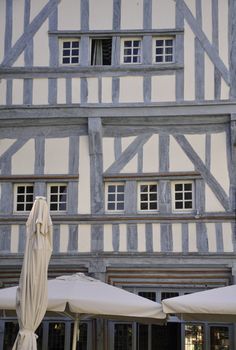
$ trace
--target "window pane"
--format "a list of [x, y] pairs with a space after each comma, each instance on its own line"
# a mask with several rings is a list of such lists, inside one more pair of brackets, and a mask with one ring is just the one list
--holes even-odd
[[140, 41], [139, 40], [135, 40], [133, 43], [134, 48], [135, 47], [139, 47], [140, 45]]
[[132, 41], [124, 41], [124, 47], [131, 47], [132, 45]]
[[175, 204], [175, 208], [178, 209], [183, 209], [183, 203], [181, 202], [176, 202]]
[[108, 192], [115, 192], [116, 188], [115, 186], [111, 185], [109, 186], [108, 187]]
[[173, 46], [173, 40], [167, 40], [165, 41], [166, 45], [167, 46]]
[[203, 350], [203, 326], [197, 325], [185, 325], [185, 350], [190, 350], [194, 349]]
[[141, 194], [141, 201], [148, 201], [148, 194]]
[[124, 194], [118, 194], [117, 197], [117, 201], [124, 201]]
[[108, 194], [108, 201], [115, 201], [115, 194]]
[[148, 210], [148, 204], [146, 203], [141, 203], [140, 208], [142, 210]]
[[69, 41], [67, 42], [63, 42], [63, 48], [70, 48], [70, 42]]
[[117, 187], [117, 191], [120, 192], [124, 192], [124, 185], [118, 185]]
[[26, 201], [29, 202], [33, 202], [33, 195], [27, 195], [26, 197]]
[[175, 191], [182, 191], [183, 189], [183, 185], [181, 184], [176, 184], [175, 187]]
[[157, 192], [157, 185], [150, 185], [150, 192]]
[[54, 211], [57, 210], [57, 204], [53, 203], [51, 203], [50, 206], [50, 210]]
[[18, 195], [17, 198], [17, 202], [24, 202], [24, 197], [25, 199], [24, 195]]
[[173, 58], [172, 56], [166, 56], [165, 60], [167, 61], [165, 62], [172, 62]]
[[58, 187], [56, 186], [51, 186], [50, 188], [50, 192], [53, 193], [57, 193], [58, 191]]
[[50, 197], [50, 201], [53, 202], [57, 202], [58, 198], [58, 196], [56, 195], [51, 195]]
[[185, 208], [187, 208], [191, 209], [192, 207], [192, 201], [186, 201], [185, 204]]
[[28, 203], [30, 204], [26, 204], [26, 211], [30, 211], [32, 207], [32, 203]]
[[66, 203], [60, 203], [59, 206], [59, 210], [64, 211], [66, 210]]
[[175, 200], [182, 200], [183, 198], [183, 193], [175, 193]]
[[117, 203], [117, 209], [120, 210], [124, 210], [124, 203]]
[[69, 63], [70, 63], [70, 59], [68, 58], [63, 58], [62, 63], [66, 64]]
[[114, 350], [132, 350], [132, 336], [133, 338], [132, 329], [132, 324], [115, 324], [114, 331]]
[[108, 203], [108, 207], [107, 205], [108, 210], [115, 210], [115, 203]]
[[184, 198], [187, 199], [192, 199], [192, 193], [191, 192], [187, 192], [184, 194]]
[[79, 42], [77, 41], [73, 41], [72, 44], [73, 49], [74, 48], [78, 48], [79, 46]]
[[131, 57], [124, 57], [124, 63], [131, 63]]
[[156, 50], [156, 54], [163, 54], [163, 48], [157, 48]]
[[148, 192], [148, 186], [146, 185], [141, 185], [140, 188], [141, 192]]
[[17, 189], [17, 193], [25, 193], [25, 187], [23, 186], [18, 186]]
[[163, 46], [163, 40], [156, 40], [156, 46]]
[[78, 57], [73, 57], [71, 62], [74, 63], [78, 63], [79, 61]]
[[188, 183], [190, 184], [184, 184], [184, 190], [187, 191], [191, 191], [192, 189], [192, 184]]
[[150, 210], [156, 210], [157, 208], [157, 203], [153, 202], [154, 203], [150, 203]]
[[161, 56], [157, 56], [156, 58], [156, 62], [163, 62], [163, 57]]
[[33, 193], [33, 186], [26, 186], [26, 192], [29, 193]]
[[157, 194], [155, 193], [156, 194], [152, 193], [154, 194], [150, 194], [150, 200], [153, 201], [157, 200]]
[[24, 205], [22, 204], [17, 204], [17, 208], [16, 206], [17, 211], [24, 211]]

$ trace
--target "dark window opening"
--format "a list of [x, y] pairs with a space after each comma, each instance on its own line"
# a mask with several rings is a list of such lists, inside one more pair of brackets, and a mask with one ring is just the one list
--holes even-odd
[[112, 38], [107, 38], [105, 39], [92, 39], [91, 48], [91, 65], [111, 65], [112, 49]]

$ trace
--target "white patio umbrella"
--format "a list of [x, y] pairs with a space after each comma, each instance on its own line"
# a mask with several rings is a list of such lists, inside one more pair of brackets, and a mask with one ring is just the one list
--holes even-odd
[[[164, 323], [166, 316], [163, 312], [160, 304], [134, 294], [117, 287], [108, 284], [87, 276], [80, 273], [72, 275], [62, 276], [48, 281], [48, 302], [47, 311], [52, 311], [58, 313], [63, 313], [70, 316], [75, 320], [73, 340], [73, 349], [77, 348], [76, 347], [78, 324], [79, 319], [86, 317], [102, 317], [108, 319], [126, 320], [149, 323]], [[13, 287], [0, 290], [0, 310], [15, 310], [14, 296], [16, 292], [16, 287]]]
[[221, 287], [185, 295], [162, 300], [163, 311], [168, 314], [172, 313], [179, 315], [183, 319], [187, 321], [194, 320], [210, 321], [219, 322], [236, 322], [236, 284], [231, 286]]
[[47, 204], [44, 197], [36, 197], [31, 211], [26, 224], [26, 242], [23, 263], [18, 287], [15, 295], [16, 305], [15, 304], [19, 325], [19, 331], [12, 350], [37, 350], [36, 337], [35, 332], [42, 320], [45, 314], [47, 306], [47, 274], [48, 266], [52, 251], [52, 224]]

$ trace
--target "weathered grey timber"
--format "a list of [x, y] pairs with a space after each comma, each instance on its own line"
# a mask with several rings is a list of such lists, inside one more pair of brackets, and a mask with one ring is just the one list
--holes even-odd
[[171, 224], [165, 223], [161, 223], [160, 228], [161, 226], [161, 251], [164, 252], [169, 252], [173, 251], [173, 244], [172, 229]]
[[158, 185], [159, 185], [158, 190], [159, 188], [159, 212], [162, 214], [170, 213], [171, 211], [171, 188], [170, 181], [166, 180], [159, 180]]
[[14, 45], [7, 53], [5, 56], [4, 60], [2, 62], [2, 66], [11, 66], [16, 60], [23, 51], [27, 45], [27, 44], [33, 37], [38, 30], [51, 13], [54, 11], [55, 7], [59, 4], [60, 0], [50, 0], [52, 1], [48, 2], [35, 18], [34, 18], [20, 38], [17, 41]]
[[119, 224], [113, 224], [112, 227], [112, 243], [114, 251], [117, 252], [119, 251], [120, 233], [119, 228]]
[[236, 98], [236, 78], [235, 80], [236, 72], [236, 2], [233, 0], [229, 0], [229, 13], [228, 11], [229, 17], [229, 59], [230, 79], [231, 77], [230, 84], [230, 98]]
[[81, 104], [86, 103], [87, 103], [88, 95], [88, 88], [87, 79], [83, 78], [81, 78], [81, 89], [80, 93], [81, 97], [80, 95], [81, 100]]
[[143, 81], [143, 97], [144, 103], [150, 103], [151, 99], [151, 77], [149, 76], [144, 76]]
[[55, 105], [57, 102], [57, 79], [51, 78], [49, 78], [48, 81], [48, 101], [49, 105], [52, 104], [50, 105]]
[[119, 102], [119, 93], [120, 83], [120, 79], [116, 77], [113, 77], [112, 80], [112, 102], [116, 104], [120, 103]]
[[53, 254], [59, 253], [60, 249], [60, 225], [58, 225], [54, 223], [53, 224]]
[[35, 138], [35, 159], [34, 170], [34, 174], [38, 175], [40, 174], [44, 174], [45, 158], [45, 137], [43, 136], [39, 136]]
[[[32, 79], [28, 78], [24, 80], [23, 93], [23, 103], [27, 105], [31, 105], [32, 103], [33, 82]], [[31, 39], [27, 44], [27, 45], [24, 52], [24, 60], [25, 66], [33, 66], [33, 39]], [[29, 0], [25, 0], [24, 13], [24, 30], [26, 30], [30, 22], [30, 14], [31, 4]]]
[[87, 0], [81, 0], [81, 19], [80, 17], [81, 23], [81, 29], [82, 31], [86, 31], [89, 30], [89, 1]]
[[115, 31], [120, 30], [121, 11], [121, 0], [113, 0], [113, 30]]
[[[50, 61], [49, 63], [50, 67], [56, 67], [59, 63], [59, 49], [58, 40], [57, 38], [53, 36], [49, 36], [49, 47], [50, 57]], [[57, 7], [55, 7], [53, 12], [49, 15], [49, 31], [52, 31], [57, 30], [58, 26], [58, 11]]]
[[104, 242], [103, 229], [103, 225], [95, 224], [93, 225], [91, 225], [91, 251], [94, 252], [98, 252], [103, 251]]
[[152, 63], [152, 36], [148, 35], [144, 35], [146, 36], [143, 36], [142, 45], [142, 49], [143, 59], [142, 63], [145, 65], [151, 65]]
[[151, 29], [152, 27], [152, 2], [148, 0], [144, 0], [143, 3], [143, 29]]
[[34, 185], [34, 194], [35, 198], [37, 196], [42, 196], [46, 197], [47, 193], [47, 186], [45, 182], [37, 180], [35, 180]]
[[137, 251], [137, 225], [135, 224], [128, 224], [127, 227], [127, 250], [130, 251]]
[[6, 99], [6, 103], [8, 106], [12, 105], [12, 90], [13, 84], [12, 79], [7, 79], [7, 84]]
[[[174, 51], [175, 57], [175, 61], [181, 64], [182, 65], [184, 65], [184, 36], [181, 34], [176, 33], [175, 44], [175, 53]], [[182, 101], [184, 98], [184, 70], [176, 70], [176, 101]], [[182, 1], [184, 0], [175, 0], [178, 2], [178, 6], [176, 6], [176, 19], [175, 17], [176, 24], [176, 28], [184, 29], [184, 19], [182, 7]]]
[[69, 225], [69, 233], [68, 250], [69, 252], [78, 251], [78, 225]]
[[[212, 4], [212, 42], [218, 53], [219, 49], [219, 14], [218, 7], [219, 9], [219, 4], [218, 0], [216, 0], [211, 2]], [[214, 68], [214, 98], [216, 99], [220, 99], [221, 93], [221, 76], [217, 68], [215, 66]]]
[[197, 215], [200, 215], [205, 212], [205, 184], [203, 180], [201, 179], [196, 179], [195, 182], [195, 191], [194, 191], [196, 195], [195, 202], [196, 207], [196, 211]]
[[[203, 100], [204, 98], [204, 51], [202, 46], [201, 43], [198, 38], [195, 38], [195, 92], [196, 100]], [[198, 23], [198, 25], [201, 29], [202, 25], [202, 5], [201, 0], [196, 1], [196, 20]]]
[[159, 168], [160, 172], [168, 172], [169, 170], [169, 146], [170, 138], [168, 134], [161, 134], [160, 132], [159, 137]]
[[137, 155], [138, 155], [138, 167], [137, 171], [138, 173], [142, 173], [143, 171], [143, 148], [140, 148]]
[[224, 251], [223, 240], [223, 236], [222, 223], [217, 223], [215, 224], [216, 236], [216, 240], [217, 252], [222, 252]]
[[33, 89], [33, 80], [31, 79], [24, 79], [23, 92], [23, 104], [28, 105], [32, 105], [32, 97], [33, 93], [32, 95]]
[[14, 142], [0, 157], [0, 167], [3, 167], [6, 163], [12, 156], [14, 154], [26, 143], [29, 139], [22, 138]]
[[119, 66], [120, 64], [120, 37], [116, 36], [112, 36], [112, 66]]
[[19, 234], [18, 247], [18, 251], [19, 253], [23, 253], [25, 249], [26, 235], [26, 225], [19, 225]]
[[[90, 65], [91, 61], [89, 58], [90, 49], [90, 40], [89, 36], [82, 36], [80, 39], [80, 59], [79, 57], [80, 63], [80, 71], [82, 67]], [[90, 66], [91, 69], [94, 69], [92, 68], [94, 67]], [[78, 72], [78, 67], [76, 67], [76, 68]], [[62, 68], [61, 66], [60, 69]]]
[[67, 210], [68, 214], [74, 215], [77, 214], [78, 210], [78, 181], [70, 181], [68, 184], [68, 205]]
[[72, 79], [70, 78], [66, 78], [66, 104], [71, 104], [72, 102]]
[[117, 160], [120, 156], [122, 152], [121, 138], [119, 137], [115, 137], [114, 142], [114, 152], [115, 160]]
[[[186, 253], [189, 251], [189, 237], [188, 224], [184, 223], [182, 223], [182, 250], [185, 254]], [[191, 237], [190, 238], [191, 240]]]
[[[13, 194], [12, 187], [13, 187], [11, 183], [2, 183], [1, 185], [1, 189], [0, 208], [0, 213], [10, 215], [13, 211], [13, 206], [12, 208], [13, 202]], [[6, 199], [7, 197], [7, 201]]]
[[208, 242], [206, 226], [204, 222], [198, 222], [196, 223], [197, 235], [197, 247], [199, 252], [207, 252], [209, 251]]
[[79, 172], [79, 138], [78, 136], [72, 135], [69, 139], [69, 174], [77, 175]]
[[10, 250], [10, 236], [11, 238], [10, 226], [6, 225], [0, 225], [0, 251], [4, 251], [9, 252]]
[[11, 48], [12, 42], [12, 28], [13, 20], [12, 22], [13, 16], [13, 0], [10, 0], [6, 2], [6, 13], [5, 26], [5, 30], [4, 49], [4, 54], [7, 55]]
[[196, 169], [200, 172], [204, 179], [216, 196], [225, 209], [226, 211], [230, 209], [229, 206], [229, 199], [221, 185], [218, 183], [204, 164], [200, 158], [193, 149], [187, 140], [183, 135], [174, 135], [175, 138], [183, 150], [189, 158], [194, 164]]
[[207, 133], [206, 132], [205, 148], [205, 162], [207, 169], [209, 169], [210, 171], [211, 161], [211, 134]]
[[153, 252], [153, 235], [152, 224], [150, 223], [146, 223], [145, 226], [145, 230], [146, 246], [146, 252], [151, 253], [149, 252]]
[[125, 202], [124, 206], [125, 214], [133, 214], [137, 213], [137, 186], [136, 181], [128, 180], [130, 181], [126, 181], [125, 186]]

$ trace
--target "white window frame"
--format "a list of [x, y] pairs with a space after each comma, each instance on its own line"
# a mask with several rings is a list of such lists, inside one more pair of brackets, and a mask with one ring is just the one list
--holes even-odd
[[[172, 211], [175, 212], [193, 212], [195, 209], [195, 185], [194, 181], [190, 180], [184, 180], [180, 181], [176, 181], [172, 182], [171, 186], [172, 198]], [[192, 189], [191, 194], [192, 192], [192, 197], [191, 202], [192, 200], [192, 208], [177, 208], [176, 210], [175, 205], [176, 201], [175, 196], [176, 191], [175, 190], [175, 185], [177, 185], [178, 184], [183, 184], [181, 185], [190, 184], [192, 185]], [[186, 200], [183, 197], [182, 203], [189, 201], [188, 199]], [[189, 191], [184, 191], [183, 189], [182, 193], [191, 192]], [[182, 201], [180, 200], [176, 200], [180, 202]]]
[[[154, 181], [147, 181], [145, 182], [138, 182], [138, 212], [140, 213], [157, 212], [159, 211], [159, 195], [158, 191], [159, 189], [158, 182]], [[157, 191], [153, 193], [156, 193], [157, 197], [156, 201], [150, 201], [149, 197], [149, 193], [150, 195], [151, 193], [149, 189], [147, 193], [148, 194], [148, 198], [147, 203], [148, 203], [148, 207], [150, 207], [150, 203], [155, 202], [157, 203], [157, 208], [155, 209], [141, 209], [141, 205], [142, 201], [141, 200], [141, 196], [142, 192], [141, 191], [141, 187], [142, 185], [149, 186], [153, 185], [157, 186]]]
[[[68, 183], [61, 182], [63, 183], [48, 183], [47, 186], [47, 200], [49, 204], [49, 208], [50, 212], [54, 213], [55, 214], [60, 213], [58, 214], [67, 212], [68, 204]], [[52, 210], [51, 207], [52, 201], [51, 203], [51, 187], [53, 187], [53, 186], [57, 187], [61, 186], [65, 186], [67, 190], [66, 195], [66, 202], [63, 201], [62, 203], [66, 203], [66, 209], [61, 210], [57, 209], [59, 208], [60, 200], [56, 200], [58, 201], [52, 203], [56, 203], [58, 208], [56, 209], [58, 210]], [[55, 194], [58, 198], [59, 199], [59, 193], [58, 190]]]
[[[175, 38], [173, 37], [161, 36], [159, 37], [153, 37], [153, 63], [158, 65], [161, 64], [173, 64], [175, 61]], [[158, 56], [164, 57], [162, 62], [156, 62], [156, 55], [157, 57], [156, 50], [156, 40], [163, 40], [164, 42], [163, 47], [163, 54]], [[169, 47], [173, 48], [172, 49], [172, 61], [168, 61], [166, 60], [166, 56], [170, 56], [170, 54], [165, 54], [165, 49]], [[166, 41], [168, 40], [172, 40], [173, 44], [172, 46], [167, 46], [166, 48]]]
[[[27, 210], [26, 209], [26, 205], [32, 202], [26, 201], [26, 197], [27, 193], [25, 192], [22, 194], [25, 198], [24, 202], [18, 202], [17, 199], [18, 195], [22, 195], [18, 193], [18, 188], [21, 187], [25, 187], [29, 186], [33, 187], [33, 191], [31, 195], [33, 196], [32, 204], [33, 206], [34, 198], [34, 183], [17, 183], [15, 184], [14, 185], [14, 213], [20, 214], [29, 213], [31, 209]], [[17, 204], [23, 204], [24, 206], [24, 210], [17, 210]]]
[[[116, 191], [114, 192], [115, 196], [115, 202], [114, 200], [115, 206], [115, 208], [117, 208], [117, 204], [123, 201], [118, 201], [117, 198], [118, 193], [123, 193], [121, 192], [117, 192], [117, 186], [124, 186], [124, 190], [123, 194], [124, 198], [123, 203], [125, 206], [125, 182], [106, 182], [105, 185], [105, 211], [108, 213], [122, 213], [124, 212], [124, 208], [122, 209], [108, 209], [109, 200], [108, 199], [108, 193], [109, 195], [108, 188], [110, 186], [116, 186]], [[113, 204], [113, 201], [112, 202]]]
[[[132, 64], [138, 65], [142, 63], [142, 38], [140, 37], [126, 37], [121, 39], [121, 54], [120, 61], [121, 59], [121, 64], [129, 65]], [[131, 51], [132, 51], [130, 55], [125, 55], [124, 51], [125, 49], [125, 42], [128, 41], [132, 41]], [[139, 45], [140, 53], [141, 54], [135, 55], [134, 56], [133, 50], [136, 48], [133, 46], [133, 42], [135, 41], [140, 41], [140, 47]], [[125, 62], [124, 60], [125, 56], [130, 57], [131, 57], [131, 62]], [[140, 61], [138, 62], [133, 62], [133, 58], [135, 57], [140, 57]]]
[[[69, 37], [71, 38], [60, 38], [60, 65], [63, 66], [76, 66], [80, 64], [80, 38], [74, 37], [75, 38]], [[72, 55], [72, 50], [71, 46], [69, 49], [70, 51], [70, 55], [65, 57], [69, 57], [70, 61], [69, 63], [63, 63], [63, 57], [64, 59], [63, 52], [63, 44], [66, 42], [78, 42], [78, 55]], [[71, 62], [71, 61], [73, 57], [78, 57], [78, 62], [75, 63]]]

